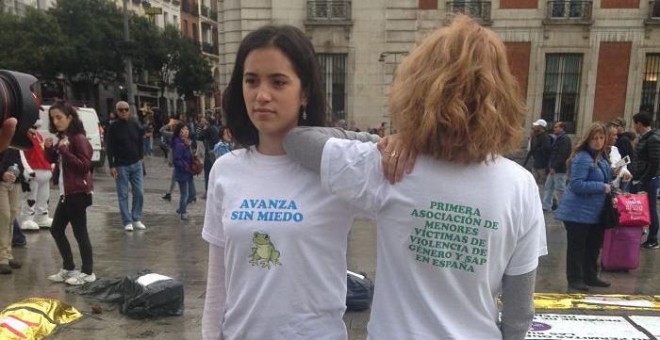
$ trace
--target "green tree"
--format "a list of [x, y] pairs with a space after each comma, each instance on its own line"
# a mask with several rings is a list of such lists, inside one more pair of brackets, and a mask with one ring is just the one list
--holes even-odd
[[63, 33], [70, 38], [72, 51], [61, 65], [62, 71], [70, 80], [73, 76], [78, 81], [90, 84], [108, 83], [115, 82], [123, 73], [124, 66], [122, 57], [127, 52], [123, 43], [123, 26], [122, 15], [113, 2], [105, 0], [58, 0], [57, 6], [49, 11], [56, 19]]
[[175, 68], [176, 74], [174, 79], [174, 83], [179, 94], [185, 95], [186, 98], [192, 98], [197, 93], [212, 93], [214, 85], [214, 80], [212, 74], [211, 67], [208, 61], [204, 58], [199, 49], [192, 41], [184, 38], [178, 52], [178, 56], [175, 61]]
[[70, 42], [64, 35], [53, 17], [44, 12], [28, 7], [25, 16], [21, 17], [0, 12], [0, 32], [12, 32], [12, 34], [0, 34], [0, 65], [4, 68], [16, 70], [34, 75], [40, 79], [52, 79], [60, 70], [60, 65], [67, 55], [71, 53]]

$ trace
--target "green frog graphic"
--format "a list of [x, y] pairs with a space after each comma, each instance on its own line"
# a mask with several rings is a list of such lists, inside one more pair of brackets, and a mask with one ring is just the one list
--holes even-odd
[[252, 253], [250, 257], [250, 264], [264, 268], [270, 269], [272, 265], [276, 266], [282, 264], [279, 262], [280, 254], [271, 241], [269, 235], [265, 233], [255, 232], [253, 238], [253, 242]]

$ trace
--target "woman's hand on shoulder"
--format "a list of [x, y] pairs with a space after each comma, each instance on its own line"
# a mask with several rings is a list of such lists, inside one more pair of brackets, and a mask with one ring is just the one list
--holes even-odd
[[384, 175], [392, 185], [402, 180], [404, 174], [408, 174], [412, 172], [417, 156], [417, 152], [413, 149], [406, 146], [401, 139], [400, 134], [393, 134], [381, 138], [380, 142], [378, 144], [378, 148], [381, 154], [381, 157]]

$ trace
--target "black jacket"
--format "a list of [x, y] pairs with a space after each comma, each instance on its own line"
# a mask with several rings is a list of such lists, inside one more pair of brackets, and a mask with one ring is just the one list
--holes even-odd
[[549, 166], [550, 169], [554, 169], [555, 173], [567, 173], [566, 162], [571, 152], [571, 141], [567, 134], [565, 133], [555, 138], [551, 147], [551, 150]]
[[552, 143], [552, 140], [549, 134], [545, 131], [544, 131], [532, 137], [530, 144], [530, 154], [534, 157], [533, 169], [546, 169], [548, 166]]
[[634, 161], [631, 168], [632, 177], [644, 183], [659, 175], [660, 175], [660, 131], [653, 129], [648, 132], [640, 136], [636, 147]]
[[632, 158], [634, 157], [634, 148], [633, 148], [631, 139], [628, 134], [629, 133], [624, 132], [624, 133], [618, 135], [617, 141], [616, 141], [615, 145], [620, 153], [622, 158], [626, 156], [628, 156]]
[[144, 131], [138, 122], [130, 118], [126, 121], [119, 118], [109, 126], [106, 138], [106, 150], [108, 157], [109, 167], [126, 166], [131, 165], [143, 159], [143, 139]]

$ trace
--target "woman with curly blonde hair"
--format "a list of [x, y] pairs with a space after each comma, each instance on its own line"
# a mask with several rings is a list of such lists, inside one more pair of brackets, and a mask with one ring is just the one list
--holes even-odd
[[[533, 293], [538, 257], [546, 254], [545, 225], [536, 183], [531, 173], [501, 155], [520, 148], [525, 108], [508, 65], [504, 45], [496, 34], [481, 27], [468, 17], [458, 15], [449, 26], [440, 28], [414, 49], [398, 68], [390, 97], [390, 109], [404, 149], [393, 149], [391, 142], [383, 149], [385, 166], [376, 144], [328, 137], [343, 134], [335, 130], [321, 130], [317, 128], [296, 128], [284, 139], [288, 156], [320, 172], [322, 184], [326, 189], [348, 201], [376, 220], [378, 229], [376, 287], [368, 330], [370, 339], [523, 339], [533, 317]], [[419, 154], [414, 169], [396, 185], [390, 185], [383, 174], [383, 169], [397, 164], [399, 156], [403, 150], [414, 150]], [[503, 304], [502, 317], [499, 321], [497, 300], [501, 294]]]

